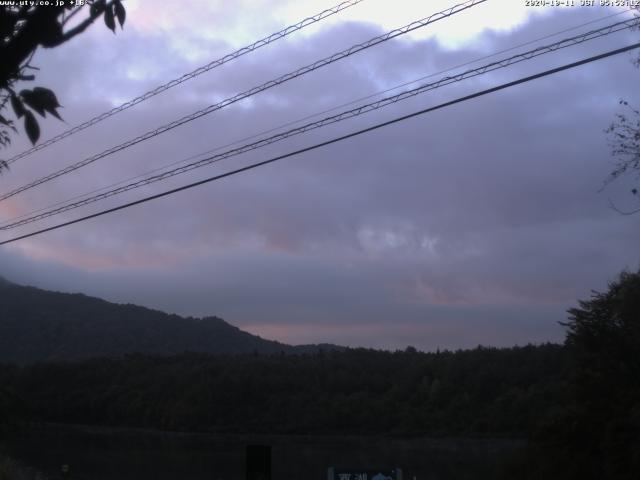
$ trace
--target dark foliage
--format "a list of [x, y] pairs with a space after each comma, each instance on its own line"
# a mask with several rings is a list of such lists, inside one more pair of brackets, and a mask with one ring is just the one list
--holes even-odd
[[[491, 436], [526, 436], [531, 439], [530, 448], [505, 466], [505, 478], [583, 480], [630, 480], [640, 477], [640, 272], [623, 274], [605, 291], [569, 310], [566, 345], [531, 346], [502, 349], [480, 347], [467, 351], [422, 353], [413, 348], [395, 352], [353, 349], [296, 354], [294, 350], [268, 350], [269, 354], [219, 355], [188, 353], [171, 356], [131, 355], [87, 360], [0, 366], [0, 424], [8, 425], [8, 419], [41, 422], [77, 423], [193, 431], [258, 433], [369, 434]], [[43, 319], [49, 311], [59, 312], [58, 326], [69, 318], [75, 332], [97, 327], [101, 335], [108, 334], [109, 319], [124, 315], [125, 322], [113, 321], [114, 328], [149, 337], [170, 338], [141, 326], [135, 318], [147, 316], [162, 323], [161, 329], [173, 328], [174, 322], [195, 325], [205, 320], [184, 319], [132, 306], [119, 306], [82, 296], [55, 294], [4, 283], [0, 288], [6, 294], [6, 306], [38, 302], [38, 308], [29, 310], [28, 322], [54, 335]], [[68, 352], [74, 344], [47, 337], [65, 346], [61, 351]], [[11, 318], [11, 307], [7, 307], [0, 318]], [[11, 348], [6, 340], [1, 348]]]
[[[609, 183], [622, 176], [635, 173], [636, 177], [640, 178], [640, 111], [630, 106], [628, 102], [624, 100], [620, 100], [619, 104], [626, 108], [626, 112], [616, 114], [615, 121], [607, 128], [606, 133], [609, 134], [609, 141], [612, 155], [616, 159], [615, 168], [611, 173], [605, 183]], [[617, 210], [625, 214], [632, 214], [640, 212], [640, 208], [628, 211], [623, 211], [614, 206]], [[631, 192], [636, 198], [640, 199], [640, 195], [638, 187], [632, 187]]]
[[[640, 179], [640, 111], [636, 108], [632, 107], [627, 100], [621, 99], [619, 103], [625, 107], [625, 111], [615, 115], [615, 119], [605, 131], [609, 136], [609, 141], [612, 155], [615, 159], [615, 168], [606, 180], [605, 185], [624, 175], [635, 174], [636, 179]], [[612, 207], [620, 213], [628, 215], [640, 212], [640, 208], [628, 210], [622, 210], [612, 203]], [[640, 202], [640, 186], [634, 186], [630, 192]], [[638, 55], [633, 63], [640, 69], [640, 55]], [[636, 16], [640, 16], [640, 6], [635, 6]]]
[[556, 478], [588, 480], [630, 480], [640, 478], [640, 273], [625, 273], [603, 293], [595, 292], [590, 300], [580, 302], [580, 306], [569, 310], [569, 321], [565, 324], [567, 328], [566, 348], [570, 359], [568, 403], [557, 408], [554, 416], [542, 423], [536, 431], [532, 456], [545, 460], [529, 473], [531, 478], [549, 478], [553, 474]]
[[[260, 432], [460, 433], [522, 435], [561, 398], [565, 389], [562, 372], [566, 356], [562, 347], [552, 345], [498, 350], [480, 347], [476, 350], [425, 354], [411, 347], [395, 353], [353, 349], [342, 353], [329, 345], [319, 354], [319, 346], [293, 347], [252, 336], [216, 318], [198, 319], [180, 317], [131, 305], [118, 305], [86, 296], [50, 292], [0, 281], [0, 361], [24, 364], [47, 361], [21, 368], [13, 366], [0, 370], [3, 389], [0, 398], [26, 409], [26, 420], [107, 424], [182, 430], [210, 430]], [[182, 352], [231, 353], [235, 356], [215, 356]], [[90, 357], [111, 357], [67, 363], [61, 360], [81, 360]]]
[[[38, 69], [29, 63], [38, 47], [54, 48], [70, 40], [83, 32], [96, 20], [102, 16], [107, 27], [115, 32], [117, 20], [122, 28], [127, 14], [120, 0], [88, 0], [81, 5], [71, 1], [38, 5], [42, 2], [17, 2], [13, 5], [0, 5], [0, 96], [0, 113], [10, 104], [16, 120], [10, 119], [6, 114], [0, 115], [0, 147], [9, 145], [11, 132], [17, 132], [16, 121], [22, 119], [24, 128], [31, 142], [35, 144], [40, 136], [40, 128], [34, 112], [43, 117], [48, 113], [60, 119], [58, 111], [60, 105], [53, 91], [40, 86], [30, 89], [17, 90], [16, 85], [21, 82], [35, 81], [35, 73]], [[6, 167], [6, 163], [0, 161], [0, 170]]]
[[562, 366], [566, 364], [565, 350], [557, 344], [505, 349], [481, 348], [459, 352], [420, 353], [410, 350], [393, 353], [362, 349], [299, 355], [264, 355], [218, 356], [191, 354], [169, 357], [132, 356], [67, 363], [50, 363], [0, 369], [25, 410], [24, 419], [34, 421], [128, 426], [193, 431], [289, 433], [330, 433], [522, 436], [565, 399]]

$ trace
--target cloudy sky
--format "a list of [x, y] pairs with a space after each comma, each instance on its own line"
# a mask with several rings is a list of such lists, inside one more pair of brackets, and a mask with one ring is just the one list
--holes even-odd
[[[289, 343], [327, 342], [394, 349], [413, 345], [423, 350], [561, 341], [564, 312], [593, 289], [603, 289], [622, 270], [639, 268], [640, 216], [622, 216], [610, 207], [610, 200], [621, 208], [634, 207], [628, 178], [599, 191], [613, 164], [604, 130], [620, 110], [620, 97], [640, 106], [637, 86], [640, 72], [631, 65], [633, 54], [624, 54], [421, 116], [339, 143], [120, 212], [1, 247], [0, 274], [15, 282], [60, 291], [81, 292], [121, 303], [134, 303], [186, 315], [216, 315], [250, 332]], [[626, 11], [596, 7], [530, 8], [515, 0], [493, 0], [358, 54], [202, 118], [0, 203], [0, 222], [191, 157], [348, 103], [432, 75], [427, 82], [632, 16]], [[65, 122], [43, 121], [43, 140], [223, 55], [335, 4], [328, 0], [268, 0], [159, 2], [130, 0], [125, 28], [114, 36], [102, 23], [60, 48], [38, 52], [33, 63], [40, 68], [36, 84], [56, 90]], [[3, 193], [190, 113], [351, 46], [452, 5], [449, 1], [403, 1], [365, 0], [349, 10], [205, 74], [83, 132], [18, 161], [0, 179]], [[281, 154], [534, 73], [639, 41], [639, 32], [625, 31], [424, 94], [379, 111], [337, 124], [37, 223], [0, 233], [6, 239]], [[23, 134], [2, 154], [6, 159], [29, 147]], [[533, 41], [530, 45], [480, 61], [486, 56]], [[589, 22], [586, 26], [542, 40], [537, 40]]]

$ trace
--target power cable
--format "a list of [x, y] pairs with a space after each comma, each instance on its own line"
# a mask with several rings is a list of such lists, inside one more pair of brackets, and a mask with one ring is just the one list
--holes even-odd
[[640, 47], [640, 42], [634, 44], [545, 71], [468, 95], [431, 107], [387, 121], [338, 137], [278, 156], [202, 180], [134, 201], [49, 227], [0, 242], [0, 246], [38, 235], [131, 207], [215, 181], [269, 164], [280, 160], [298, 155], [354, 137], [418, 116], [508, 88], [544, 77], [629, 51]]
[[6, 225], [23, 218], [28, 217], [47, 210], [115, 187], [163, 170], [170, 167], [178, 165], [241, 143], [265, 135], [319, 116], [384, 94], [454, 70], [533, 44], [595, 23], [628, 13], [634, 9], [630, 8], [583, 23], [513, 46], [479, 58], [449, 67], [445, 69], [394, 86], [329, 108], [285, 123], [210, 149], [164, 165], [125, 179], [92, 190], [52, 204], [48, 206], [33, 210], [4, 221], [0, 222], [0, 230]]
[[171, 122], [109, 149], [80, 161], [65, 168], [17, 188], [5, 194], [0, 195], [0, 201], [4, 200], [66, 174], [70, 173], [107, 156], [125, 149], [173, 129], [177, 127], [256, 94], [318, 69], [342, 59], [391, 39], [418, 29], [487, 1], [488, 0], [469, 0], [463, 3], [458, 4], [443, 11], [435, 13], [427, 17], [381, 35], [320, 60], [258, 86]]
[[132, 183], [56, 208], [19, 220], [11, 221], [0, 226], [0, 230], [9, 230], [74, 209], [144, 186], [250, 151], [257, 149], [300, 134], [370, 112], [444, 86], [478, 76], [522, 62], [552, 52], [640, 25], [640, 19], [629, 19], [598, 29], [594, 30], [525, 52], [452, 76], [445, 77], [437, 81], [349, 110], [322, 119], [227, 151]]
[[12, 157], [6, 161], [8, 165], [35, 152], [43, 149], [61, 140], [81, 131], [153, 97], [200, 75], [282, 38], [364, 1], [365, 0], [347, 0], [335, 6], [287, 27], [283, 29], [235, 51], [155, 88], [121, 105], [88, 120]]
[[450, 72], [459, 68], [473, 64], [541, 41], [547, 39], [614, 17], [627, 13], [634, 9], [630, 8], [552, 33], [482, 57], [453, 66], [377, 92], [335, 106], [262, 131], [187, 157], [119, 181], [72, 197], [55, 203], [51, 205], [22, 214], [0, 223], [0, 228], [9, 223], [47, 210], [60, 205], [89, 196], [160, 171], [170, 167], [178, 165], [241, 143], [265, 135], [319, 116], [381, 95], [435, 76]]

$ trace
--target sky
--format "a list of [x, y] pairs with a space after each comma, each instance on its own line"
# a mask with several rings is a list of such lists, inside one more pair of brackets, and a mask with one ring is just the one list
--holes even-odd
[[[640, 75], [628, 53], [442, 109], [285, 160], [119, 212], [0, 247], [0, 274], [13, 282], [64, 292], [80, 292], [120, 303], [133, 303], [181, 315], [217, 316], [251, 333], [293, 344], [325, 342], [388, 349], [414, 346], [422, 351], [563, 341], [566, 310], [615, 279], [622, 270], [640, 268], [640, 216], [625, 216], [612, 209], [634, 207], [630, 177], [601, 187], [614, 166], [605, 130], [621, 110], [620, 98], [640, 106], [637, 86]], [[250, 137], [273, 129], [371, 95], [370, 101], [417, 85], [393, 88], [429, 76], [425, 83], [632, 16], [628, 11], [597, 7], [528, 7], [512, 0], [492, 0], [335, 63], [206, 116], [0, 203], [0, 222]], [[38, 51], [32, 63], [39, 68], [35, 84], [52, 88], [59, 98], [64, 123], [51, 118], [41, 121], [44, 140], [155, 87], [335, 4], [329, 1], [260, 0], [159, 2], [127, 0], [127, 23], [115, 35], [100, 23], [61, 47]], [[3, 193], [183, 116], [454, 4], [445, 2], [365, 0], [343, 12], [187, 82], [80, 133], [18, 161], [0, 177], [0, 189]], [[625, 31], [423, 94], [387, 108], [280, 142], [41, 222], [0, 233], [6, 239], [295, 150], [513, 80], [638, 41], [639, 31]], [[23, 133], [0, 156], [7, 159], [29, 147]], [[529, 42], [534, 43], [488, 58], [483, 58]]]

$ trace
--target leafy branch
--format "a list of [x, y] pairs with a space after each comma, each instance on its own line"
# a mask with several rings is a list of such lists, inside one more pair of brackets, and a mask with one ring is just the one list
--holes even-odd
[[[15, 83], [36, 80], [33, 72], [39, 70], [30, 64], [37, 47], [53, 48], [65, 43], [83, 32], [101, 16], [106, 26], [115, 33], [117, 24], [122, 28], [126, 18], [126, 11], [121, 0], [87, 0], [85, 5], [77, 6], [72, 2], [68, 2], [64, 5], [0, 5], [0, 96], [0, 148], [8, 146], [11, 142], [11, 133], [18, 133], [17, 122], [20, 121], [30, 141], [34, 144], [39, 140], [41, 131], [36, 114], [41, 117], [45, 117], [47, 113], [61, 120], [58, 110], [60, 105], [54, 91], [41, 86], [16, 92]], [[69, 28], [70, 20], [85, 11], [85, 18]], [[8, 118], [4, 112], [10, 103], [15, 119]], [[0, 161], [0, 171], [6, 167], [6, 163]]]

